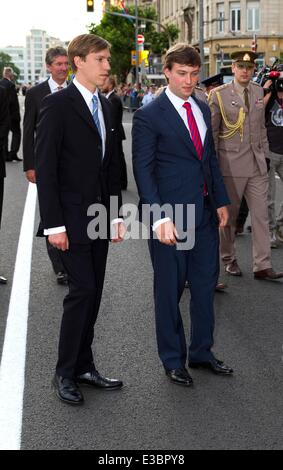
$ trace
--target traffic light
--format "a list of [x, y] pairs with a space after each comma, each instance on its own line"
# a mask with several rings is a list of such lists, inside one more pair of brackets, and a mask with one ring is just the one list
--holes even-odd
[[256, 53], [257, 51], [257, 43], [255, 39], [252, 41], [251, 48], [252, 52]]
[[94, 12], [94, 0], [87, 0], [87, 12]]

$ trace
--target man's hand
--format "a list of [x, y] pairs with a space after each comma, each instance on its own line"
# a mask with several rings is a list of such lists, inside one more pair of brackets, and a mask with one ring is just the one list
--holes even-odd
[[157, 227], [155, 231], [159, 241], [164, 244], [172, 246], [176, 244], [178, 236], [176, 228], [171, 220], [161, 224]]
[[26, 171], [26, 177], [28, 181], [32, 183], [36, 183], [36, 175], [35, 170], [31, 169], [31, 170]]
[[267, 80], [264, 85], [263, 88], [265, 90], [266, 90], [264, 98], [264, 105], [266, 106], [271, 96], [271, 89], [270, 89], [272, 84], [272, 80]]
[[68, 237], [66, 232], [61, 232], [61, 233], [50, 235], [48, 236], [48, 240], [51, 245], [58, 249], [63, 251], [67, 251], [69, 248], [69, 242]]
[[111, 239], [112, 243], [117, 243], [123, 241], [126, 233], [126, 228], [124, 224], [124, 222], [121, 222], [113, 224], [111, 228], [112, 228], [113, 234]]
[[218, 207], [217, 212], [219, 220], [219, 227], [223, 227], [227, 226], [228, 221], [229, 217], [228, 207], [226, 206], [224, 206], [219, 208]]

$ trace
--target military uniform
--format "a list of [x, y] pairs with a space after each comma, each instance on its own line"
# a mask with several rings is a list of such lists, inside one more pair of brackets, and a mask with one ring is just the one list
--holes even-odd
[[[268, 178], [266, 160], [269, 154], [267, 135], [265, 125], [263, 90], [260, 86], [251, 81], [245, 88], [235, 80], [211, 91], [209, 99], [212, 115], [212, 125], [216, 149], [218, 153], [220, 167], [231, 202], [229, 209], [230, 220], [227, 226], [220, 229], [220, 251], [223, 262], [227, 266], [236, 261], [235, 244], [235, 235], [236, 221], [242, 197], [245, 196], [251, 213], [253, 252], [253, 271], [258, 272], [271, 268], [267, 199], [268, 191]], [[250, 58], [251, 53], [246, 54], [252, 64], [254, 62]]]

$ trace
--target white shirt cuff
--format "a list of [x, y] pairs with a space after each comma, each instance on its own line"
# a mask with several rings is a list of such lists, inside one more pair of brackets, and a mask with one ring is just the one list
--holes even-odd
[[167, 217], [162, 219], [161, 219], [157, 221], [153, 224], [152, 229], [153, 231], [157, 231], [155, 230], [162, 224], [171, 220], [169, 217]]
[[111, 226], [112, 225], [119, 223], [124, 222], [124, 219], [120, 218], [115, 218], [117, 219], [113, 219], [111, 222]]
[[66, 228], [65, 226], [61, 226], [59, 227], [52, 228], [46, 229], [44, 229], [44, 235], [48, 235], [47, 236], [56, 234], [66, 232]]

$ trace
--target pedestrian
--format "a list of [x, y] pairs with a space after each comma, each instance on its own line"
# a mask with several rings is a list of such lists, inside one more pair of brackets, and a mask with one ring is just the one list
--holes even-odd
[[[276, 184], [275, 175], [277, 174], [283, 183], [283, 79], [280, 75], [272, 86], [272, 80], [268, 80], [263, 87], [268, 91], [265, 97], [266, 107], [266, 113], [265, 111], [267, 133], [269, 145], [270, 168], [269, 175], [269, 198], [268, 196], [269, 218], [270, 242], [272, 248], [277, 248], [277, 240], [283, 242], [283, 201], [281, 203], [277, 218], [275, 214], [275, 206]], [[276, 71], [281, 73], [283, 77], [283, 64], [278, 64], [276, 67]]]
[[[47, 80], [31, 88], [26, 91], [25, 108], [23, 123], [23, 164], [27, 180], [32, 183], [36, 183], [35, 168], [35, 142], [36, 128], [43, 98], [51, 93], [55, 93], [67, 87], [67, 78], [69, 67], [67, 52], [63, 47], [56, 47], [48, 49], [45, 59], [47, 70], [51, 76]], [[58, 284], [66, 285], [68, 280], [58, 250], [51, 245], [46, 237], [47, 252], [51, 262]]]
[[[201, 63], [199, 52], [186, 44], [179, 43], [169, 49], [166, 55], [163, 70], [168, 82], [168, 87], [151, 103], [135, 112], [133, 123], [133, 168], [140, 198], [140, 209], [149, 205], [152, 210], [152, 230], [149, 245], [154, 274], [154, 295], [158, 352], [168, 378], [174, 383], [190, 386], [193, 382], [186, 367], [187, 355], [190, 368], [205, 368], [217, 374], [231, 375], [233, 370], [215, 357], [212, 351], [214, 323], [214, 292], [219, 272], [219, 249], [218, 224], [223, 225], [227, 223], [229, 201], [218, 165], [213, 143], [209, 106], [192, 95], [198, 82]], [[191, 332], [188, 353], [179, 305], [186, 279], [188, 279], [191, 293], [190, 313], [191, 317]], [[186, 216], [188, 203], [195, 206], [195, 243], [192, 250], [178, 244], [179, 232], [190, 233], [190, 222]], [[175, 209], [177, 204], [182, 208], [183, 222], [178, 224]], [[169, 205], [173, 214], [168, 215], [164, 205]], [[158, 216], [154, 210], [157, 205], [160, 209]]]
[[[91, 347], [94, 335], [94, 327], [98, 313], [103, 287], [109, 240], [102, 236], [95, 239], [94, 235], [89, 236], [88, 227], [90, 220], [87, 215], [89, 206], [96, 204], [105, 209], [109, 208], [110, 195], [119, 200], [118, 210], [121, 200], [119, 164], [115, 142], [115, 129], [111, 119], [111, 104], [99, 91], [109, 74], [110, 66], [110, 46], [108, 42], [94, 34], [85, 34], [77, 37], [70, 42], [68, 49], [69, 61], [75, 75], [73, 82], [65, 89], [44, 98], [39, 118], [36, 140], [35, 160], [40, 212], [45, 235], [49, 237], [49, 242], [59, 250], [62, 262], [69, 279], [69, 292], [64, 301], [64, 309], [60, 333], [58, 359], [53, 384], [59, 399], [69, 404], [80, 405], [84, 400], [79, 384], [110, 390], [121, 388], [123, 384], [120, 380], [104, 378], [98, 371], [95, 364]], [[122, 241], [125, 231], [124, 225], [119, 218], [113, 221], [115, 231], [112, 242]]]
[[[6, 175], [5, 167], [4, 148], [7, 132], [9, 128], [9, 107], [8, 94], [5, 88], [0, 86], [0, 226], [1, 228], [2, 210], [3, 206], [4, 184], [4, 179]], [[4, 276], [0, 276], [0, 284], [6, 284], [7, 280]]]
[[[6, 134], [4, 141], [4, 155], [6, 161], [21, 161], [17, 154], [19, 150], [21, 141], [20, 114], [19, 102], [15, 85], [13, 81], [14, 79], [14, 73], [12, 67], [4, 67], [3, 72], [3, 77], [0, 81], [0, 86], [4, 87], [7, 91], [8, 95], [9, 109], [9, 128]], [[12, 136], [10, 149], [9, 151], [8, 139], [9, 131], [12, 131]]]
[[114, 76], [111, 76], [106, 79], [102, 91], [110, 102], [112, 106], [112, 111], [113, 119], [117, 133], [117, 138], [118, 152], [120, 163], [120, 171], [121, 189], [126, 190], [128, 185], [127, 168], [125, 157], [123, 149], [123, 141], [126, 137], [122, 122], [123, 118], [123, 107], [121, 99], [115, 91], [117, 89], [117, 85], [116, 80]]
[[220, 228], [220, 245], [221, 257], [227, 273], [234, 276], [241, 276], [242, 272], [237, 261], [235, 243], [236, 220], [238, 215], [242, 197], [245, 196], [251, 215], [253, 254], [253, 270], [255, 279], [277, 279], [283, 277], [283, 272], [276, 273], [272, 268], [269, 235], [267, 199], [268, 189], [268, 176], [266, 159], [269, 155], [269, 149], [265, 125], [264, 94], [262, 87], [251, 80], [254, 75], [256, 54], [249, 51], [237, 51], [231, 54], [234, 79], [233, 81], [211, 91], [209, 101], [212, 114], [212, 124], [215, 146], [218, 153], [220, 167], [231, 202], [229, 209], [229, 222], [227, 226]]

